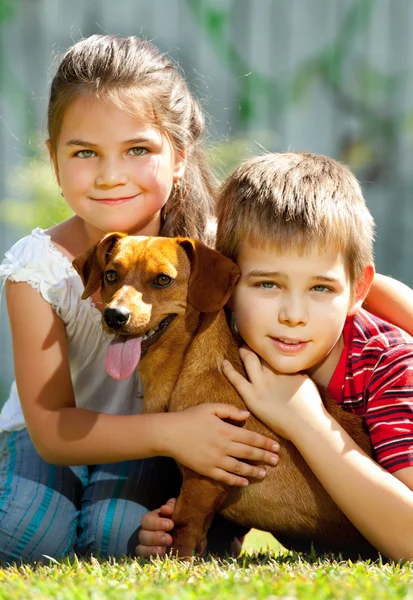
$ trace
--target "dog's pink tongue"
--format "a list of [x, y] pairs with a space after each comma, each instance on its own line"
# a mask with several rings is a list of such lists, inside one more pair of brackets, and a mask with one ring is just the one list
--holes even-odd
[[139, 362], [141, 355], [141, 346], [142, 338], [136, 337], [127, 337], [119, 336], [110, 342], [106, 355], [105, 366], [107, 373], [112, 377], [118, 380], [122, 380], [128, 378], [135, 370]]

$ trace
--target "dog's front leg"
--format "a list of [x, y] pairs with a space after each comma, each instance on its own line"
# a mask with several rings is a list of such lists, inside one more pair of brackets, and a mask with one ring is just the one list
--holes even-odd
[[180, 558], [195, 556], [201, 557], [205, 555], [207, 547], [207, 535], [212, 519], [228, 493], [229, 487], [201, 475], [185, 467], [181, 467], [183, 482], [173, 517], [174, 524], [173, 537], [173, 552]]

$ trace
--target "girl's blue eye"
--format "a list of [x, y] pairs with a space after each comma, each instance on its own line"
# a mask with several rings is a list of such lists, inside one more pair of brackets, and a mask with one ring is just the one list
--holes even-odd
[[145, 154], [148, 152], [147, 149], [146, 149], [142, 147], [135, 147], [130, 149], [130, 153], [136, 156], [140, 156]]
[[91, 150], [81, 150], [74, 155], [81, 158], [89, 158], [95, 155], [95, 152]]
[[274, 282], [266, 281], [264, 281], [259, 283], [259, 287], [261, 287], [265, 289], [274, 289], [278, 287]]

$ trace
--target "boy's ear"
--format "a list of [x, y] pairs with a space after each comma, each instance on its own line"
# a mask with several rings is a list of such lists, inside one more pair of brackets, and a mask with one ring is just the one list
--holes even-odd
[[369, 264], [365, 269], [362, 276], [356, 285], [348, 313], [348, 315], [354, 314], [361, 308], [364, 301], [368, 293], [373, 281], [375, 273], [375, 269], [373, 265]]
[[56, 158], [54, 154], [53, 153], [51, 146], [50, 139], [47, 139], [45, 143], [49, 153], [50, 158], [52, 162], [54, 170], [58, 185], [60, 186], [60, 180], [59, 175]]

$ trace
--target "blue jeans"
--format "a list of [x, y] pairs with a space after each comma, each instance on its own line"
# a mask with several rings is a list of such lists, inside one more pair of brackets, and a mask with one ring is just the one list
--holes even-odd
[[178, 495], [180, 484], [179, 471], [172, 459], [156, 458], [93, 466], [55, 466], [44, 461], [35, 450], [26, 428], [19, 432], [0, 432], [0, 563], [10, 563], [18, 561], [44, 560], [45, 555], [57, 559], [76, 554], [80, 556], [97, 555], [102, 557], [132, 555], [138, 542], [138, 532], [142, 517], [146, 512], [159, 506], [169, 498]]
[[[104, 465], [84, 466], [58, 466], [45, 462], [36, 451], [26, 429], [16, 432], [0, 432], [0, 564], [10, 564], [16, 562], [44, 561], [48, 556], [58, 560], [76, 554], [80, 557], [94, 556], [119, 558], [125, 555], [134, 556], [142, 517], [148, 511], [160, 507], [169, 497], [178, 497], [182, 479], [173, 459], [159, 457]], [[229, 551], [229, 546], [234, 537], [244, 535], [247, 531], [216, 515], [212, 523], [208, 538], [208, 551], [222, 555]]]

